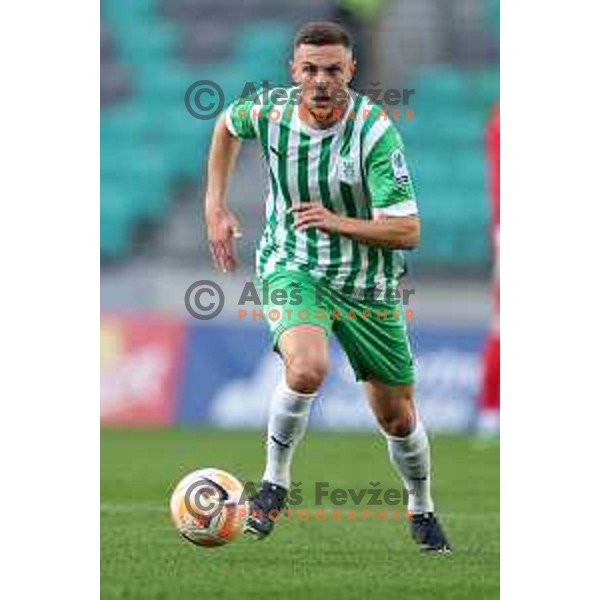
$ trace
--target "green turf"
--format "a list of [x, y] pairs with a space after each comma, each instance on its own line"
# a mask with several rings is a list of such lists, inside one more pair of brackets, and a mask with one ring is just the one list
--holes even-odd
[[[101, 582], [103, 598], [159, 599], [252, 598], [287, 600], [294, 598], [351, 598], [482, 599], [499, 597], [499, 448], [465, 438], [437, 437], [432, 440], [434, 467], [434, 490], [437, 507], [456, 551], [451, 556], [421, 556], [410, 539], [404, 522], [315, 520], [280, 522], [273, 536], [263, 542], [247, 538], [218, 549], [200, 549], [180, 539], [168, 518], [168, 498], [176, 482], [189, 471], [206, 466], [222, 467], [244, 480], [257, 480], [263, 467], [263, 443], [259, 432], [220, 432], [200, 430], [144, 431], [102, 431], [101, 496]], [[295, 456], [293, 480], [302, 482], [304, 506], [314, 510], [314, 481], [330, 481], [330, 488], [370, 487], [369, 481], [380, 482], [383, 489], [398, 486], [388, 462], [384, 441], [377, 435], [349, 434], [329, 434], [310, 432]], [[362, 511], [365, 506], [341, 506], [343, 520], [351, 509]], [[329, 511], [336, 507], [324, 504]]]

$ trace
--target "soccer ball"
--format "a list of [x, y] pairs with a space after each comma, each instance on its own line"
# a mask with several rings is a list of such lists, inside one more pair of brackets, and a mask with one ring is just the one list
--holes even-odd
[[189, 473], [177, 485], [171, 497], [170, 504], [171, 517], [175, 526], [183, 538], [194, 544], [207, 547], [221, 546], [230, 542], [241, 536], [248, 513], [248, 503], [244, 495], [244, 488], [241, 482], [228, 472], [214, 468], [206, 468]]

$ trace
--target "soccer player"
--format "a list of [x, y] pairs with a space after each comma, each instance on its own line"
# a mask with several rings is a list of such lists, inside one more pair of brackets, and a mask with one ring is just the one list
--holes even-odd
[[205, 210], [209, 241], [216, 265], [226, 273], [236, 268], [234, 241], [240, 234], [239, 226], [226, 201], [227, 188], [241, 140], [258, 138], [271, 180], [266, 209], [266, 227], [255, 258], [259, 280], [268, 282], [271, 290], [285, 291], [286, 303], [268, 305], [267, 310], [279, 309], [282, 319], [269, 321], [274, 349], [282, 356], [286, 371], [271, 400], [267, 436], [267, 460], [260, 492], [254, 499], [246, 530], [262, 538], [271, 532], [275, 523], [268, 512], [283, 510], [290, 486], [292, 457], [307, 428], [311, 406], [329, 368], [328, 341], [332, 332], [338, 337], [359, 380], [364, 382], [364, 391], [388, 445], [390, 460], [408, 490], [411, 534], [423, 552], [450, 552], [450, 545], [436, 517], [430, 487], [430, 453], [428, 437], [415, 408], [413, 358], [403, 317], [393, 294], [405, 269], [402, 249], [412, 249], [419, 243], [420, 229], [417, 206], [400, 135], [380, 107], [348, 88], [355, 70], [350, 35], [335, 22], [306, 24], [295, 36], [291, 69], [293, 87], [288, 90], [287, 101], [274, 93], [266, 105], [257, 97], [238, 100], [228, 107], [216, 125], [208, 162], [208, 179]]

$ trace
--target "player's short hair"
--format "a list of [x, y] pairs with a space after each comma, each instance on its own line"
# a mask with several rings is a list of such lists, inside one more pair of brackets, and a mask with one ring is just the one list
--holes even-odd
[[341, 45], [350, 50], [351, 50], [353, 45], [352, 38], [348, 31], [336, 22], [322, 21], [324, 22], [310, 22], [303, 26], [296, 34], [294, 40], [294, 49], [304, 44], [320, 46], [333, 45]]

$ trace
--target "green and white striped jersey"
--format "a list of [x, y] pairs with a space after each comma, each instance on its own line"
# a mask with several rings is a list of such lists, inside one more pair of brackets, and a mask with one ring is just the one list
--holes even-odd
[[344, 115], [329, 129], [315, 129], [309, 126], [299, 107], [294, 104], [290, 87], [287, 105], [259, 104], [254, 98], [237, 100], [225, 110], [226, 125], [233, 136], [243, 139], [258, 138], [268, 167], [270, 187], [266, 208], [266, 227], [257, 252], [256, 263], [258, 277], [264, 278], [278, 269], [306, 271], [317, 278], [326, 280], [334, 290], [360, 298], [367, 294], [376, 300], [384, 301], [384, 293], [396, 289], [400, 278], [406, 269], [403, 252], [363, 244], [339, 234], [323, 232], [314, 228], [300, 233], [293, 228], [294, 218], [287, 210], [294, 204], [302, 202], [319, 202], [332, 211], [351, 217], [371, 219], [381, 216], [405, 216], [418, 214], [413, 187], [405, 159], [400, 135], [380, 106], [374, 105], [365, 97], [354, 93]]

